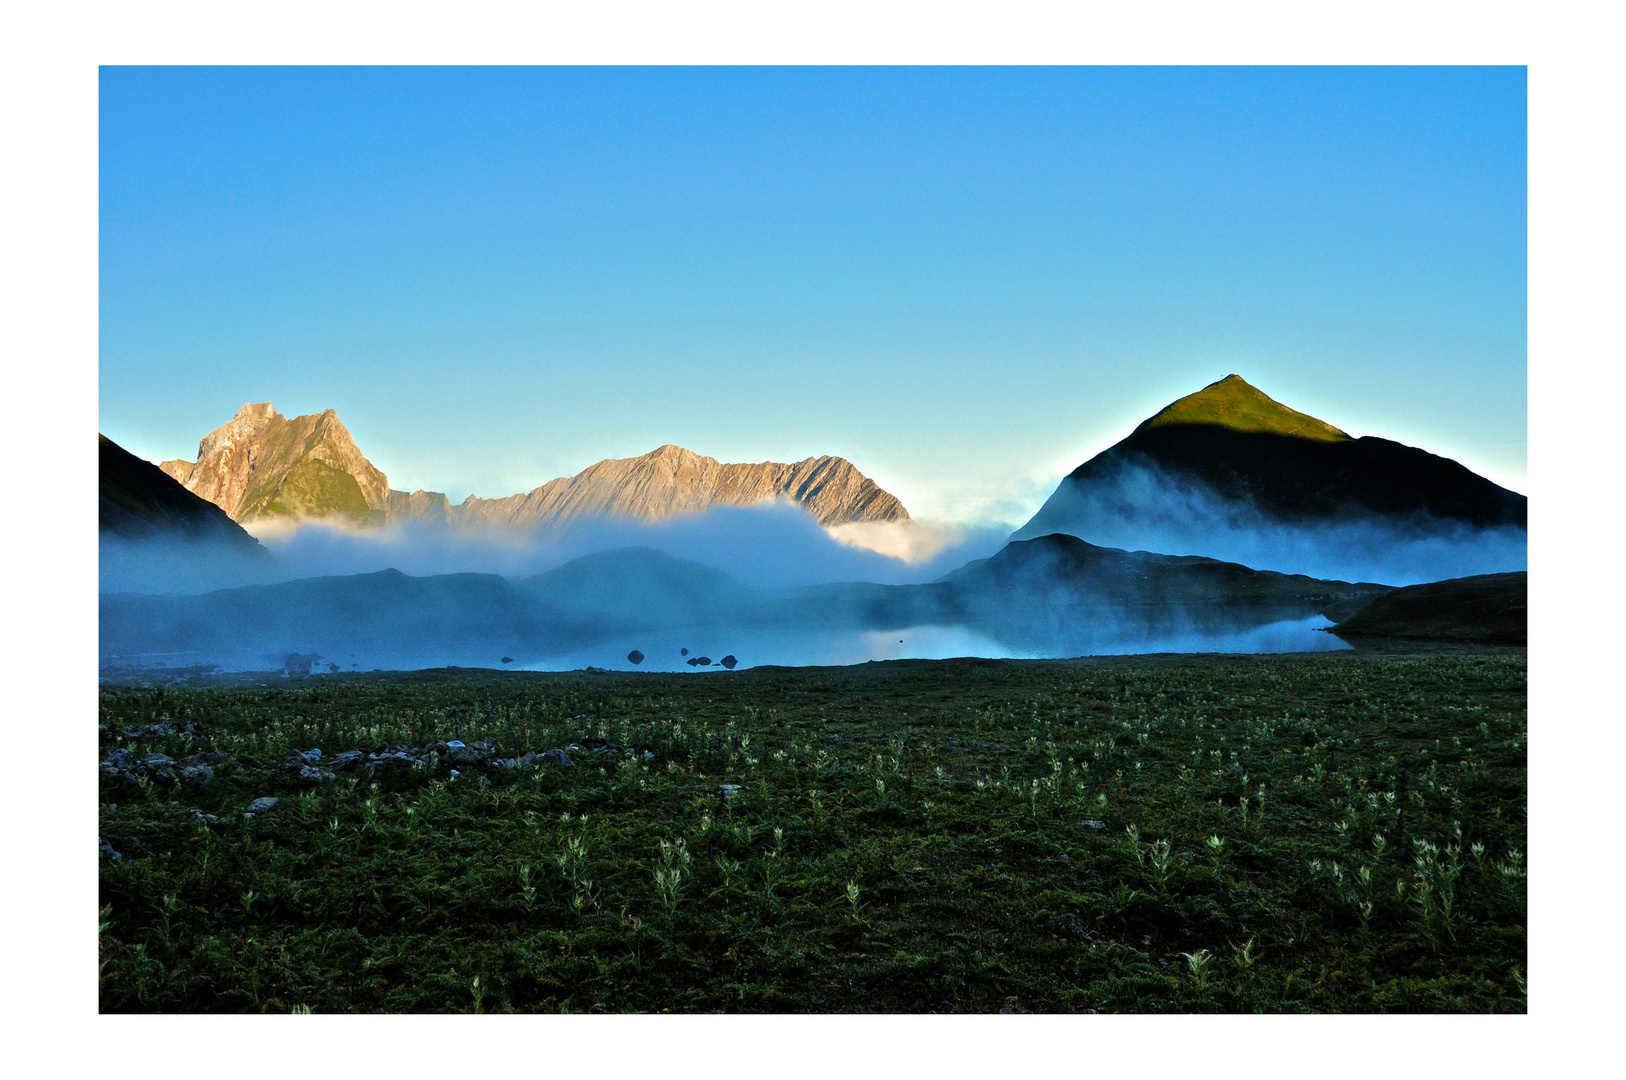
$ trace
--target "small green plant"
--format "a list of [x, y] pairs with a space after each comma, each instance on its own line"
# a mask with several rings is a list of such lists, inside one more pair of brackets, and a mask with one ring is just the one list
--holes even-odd
[[1170, 873], [1172, 862], [1172, 848], [1168, 840], [1158, 840], [1146, 846], [1147, 857], [1151, 863], [1156, 881], [1160, 888], [1166, 885]]
[[518, 873], [523, 904], [528, 913], [534, 909], [536, 893], [536, 886], [531, 877], [531, 867], [527, 864], [521, 864]]
[[1212, 961], [1212, 956], [1208, 950], [1203, 949], [1193, 953], [1180, 953], [1187, 961], [1189, 974], [1200, 990], [1208, 984], [1209, 968]]
[[659, 862], [653, 872], [655, 885], [662, 903], [670, 914], [677, 904], [692, 858], [687, 849], [686, 841], [680, 838], [674, 841], [663, 839], [659, 842]]

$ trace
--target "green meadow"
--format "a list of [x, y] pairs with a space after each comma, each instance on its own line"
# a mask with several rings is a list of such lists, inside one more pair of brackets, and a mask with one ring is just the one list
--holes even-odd
[[[1254, 656], [1168, 656], [1057, 661], [903, 661], [850, 667], [666, 674], [446, 671], [373, 675], [195, 677], [182, 686], [103, 686], [101, 710], [100, 781], [99, 1003], [103, 1012], [1523, 1012], [1526, 1007], [1526, 658], [1523, 648]], [[277, 805], [246, 816], [249, 803], [270, 796]]]

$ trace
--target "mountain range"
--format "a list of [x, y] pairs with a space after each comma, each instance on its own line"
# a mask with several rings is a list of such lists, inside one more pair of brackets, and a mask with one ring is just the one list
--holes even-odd
[[802, 507], [824, 525], [909, 519], [902, 504], [841, 457], [823, 456], [792, 463], [727, 464], [670, 444], [635, 458], [602, 460], [573, 476], [555, 479], [524, 493], [489, 500], [471, 496], [455, 506], [441, 492], [391, 490], [386, 476], [365, 458], [333, 410], [286, 419], [269, 402], [242, 406], [232, 420], [202, 438], [196, 461], [168, 460], [160, 468], [191, 492], [221, 507], [235, 522], [333, 520], [362, 528], [389, 524], [476, 525], [540, 530], [598, 517], [650, 522], [701, 512], [718, 505], [746, 506], [779, 498]]
[[[593, 553], [527, 579], [461, 573], [415, 578], [393, 571], [226, 589], [195, 596], [103, 595], [103, 656], [207, 650], [259, 655], [370, 651], [404, 667], [453, 654], [489, 664], [492, 651], [532, 661], [639, 635], [720, 627], [747, 642], [753, 634], [879, 631], [911, 626], [961, 626], [1038, 655], [1074, 655], [1186, 634], [1219, 635], [1322, 615], [1353, 640], [1372, 635], [1503, 642], [1523, 639], [1525, 574], [1467, 577], [1396, 591], [1392, 585], [1260, 568], [1221, 555], [1224, 525], [1240, 519], [1265, 530], [1339, 529], [1388, 521], [1436, 531], [1448, 550], [1464, 530], [1513, 532], [1520, 566], [1528, 500], [1447, 459], [1385, 439], [1358, 437], [1283, 405], [1233, 374], [1165, 407], [1120, 442], [1080, 465], [1002, 549], [931, 582], [903, 586], [848, 582], [779, 592], [748, 587], [717, 569], [638, 547]], [[638, 458], [607, 460], [523, 494], [451, 505], [442, 493], [397, 491], [362, 455], [333, 411], [286, 419], [266, 403], [248, 406], [201, 442], [197, 462], [165, 462], [161, 471], [102, 439], [102, 530], [118, 536], [209, 535], [254, 544], [236, 521], [338, 519], [363, 527], [402, 523], [543, 528], [599, 517], [656, 521], [719, 506], [788, 499], [828, 526], [853, 521], [907, 521], [903, 506], [842, 458], [822, 457], [791, 464], [728, 465], [669, 444]], [[1130, 533], [1172, 520], [1187, 526], [1178, 552], [1143, 539], [1133, 547], [1093, 541], [1103, 529]]]

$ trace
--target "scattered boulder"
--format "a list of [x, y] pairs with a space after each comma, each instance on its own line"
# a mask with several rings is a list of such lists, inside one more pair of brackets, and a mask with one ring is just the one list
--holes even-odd
[[119, 736], [127, 740], [166, 738], [179, 734], [190, 735], [194, 733], [193, 725], [189, 723], [178, 725], [165, 722], [155, 724], [134, 729], [123, 730], [119, 732]]
[[740, 785], [732, 784], [723, 784], [720, 788], [720, 795], [725, 799], [737, 793], [743, 789]]
[[209, 765], [192, 765], [181, 770], [180, 779], [183, 784], [189, 787], [197, 788], [205, 786], [213, 781], [215, 777], [214, 771]]
[[337, 754], [331, 763], [331, 768], [336, 772], [345, 772], [352, 771], [360, 767], [365, 761], [365, 756], [360, 750], [352, 750]]
[[548, 750], [541, 755], [537, 760], [562, 768], [574, 768], [574, 763], [564, 751], [556, 748]]
[[642, 663], [646, 656], [640, 651], [635, 649], [627, 654], [627, 660], [634, 665], [638, 665]]
[[270, 811], [281, 801], [278, 797], [268, 797], [255, 798], [245, 809], [245, 813], [250, 815]]
[[367, 763], [368, 770], [378, 771], [396, 768], [410, 768], [418, 763], [418, 759], [404, 748], [398, 747], [389, 747], [382, 753], [371, 754]]
[[122, 855], [118, 852], [104, 839], [99, 838], [99, 853], [115, 861], [122, 859]]
[[334, 773], [328, 770], [311, 766], [305, 766], [298, 772], [298, 779], [305, 784], [319, 785], [334, 779]]
[[720, 662], [721, 665], [730, 670], [734, 669], [738, 663], [737, 659], [734, 655], [730, 654], [724, 656]]
[[460, 743], [450, 747], [447, 756], [450, 762], [457, 765], [475, 765], [480, 763], [485, 756], [479, 750], [472, 746], [467, 746]]

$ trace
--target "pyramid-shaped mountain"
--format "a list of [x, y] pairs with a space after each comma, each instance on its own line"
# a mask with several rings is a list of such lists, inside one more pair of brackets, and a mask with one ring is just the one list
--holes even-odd
[[[1244, 506], [1283, 523], [1381, 519], [1454, 523], [1477, 528], [1526, 525], [1527, 498], [1499, 486], [1455, 461], [1372, 435], [1355, 438], [1332, 425], [1287, 407], [1233, 374], [1167, 406], [1138, 426], [1130, 436], [1077, 467], [1032, 520], [1015, 534], [1019, 539], [1059, 532], [1087, 535], [1078, 519], [1081, 504], [1098, 510], [1103, 501], [1085, 496], [1104, 485], [1123, 485], [1125, 476], [1152, 477], [1224, 502]], [[1115, 490], [1114, 499], [1130, 498]]]

